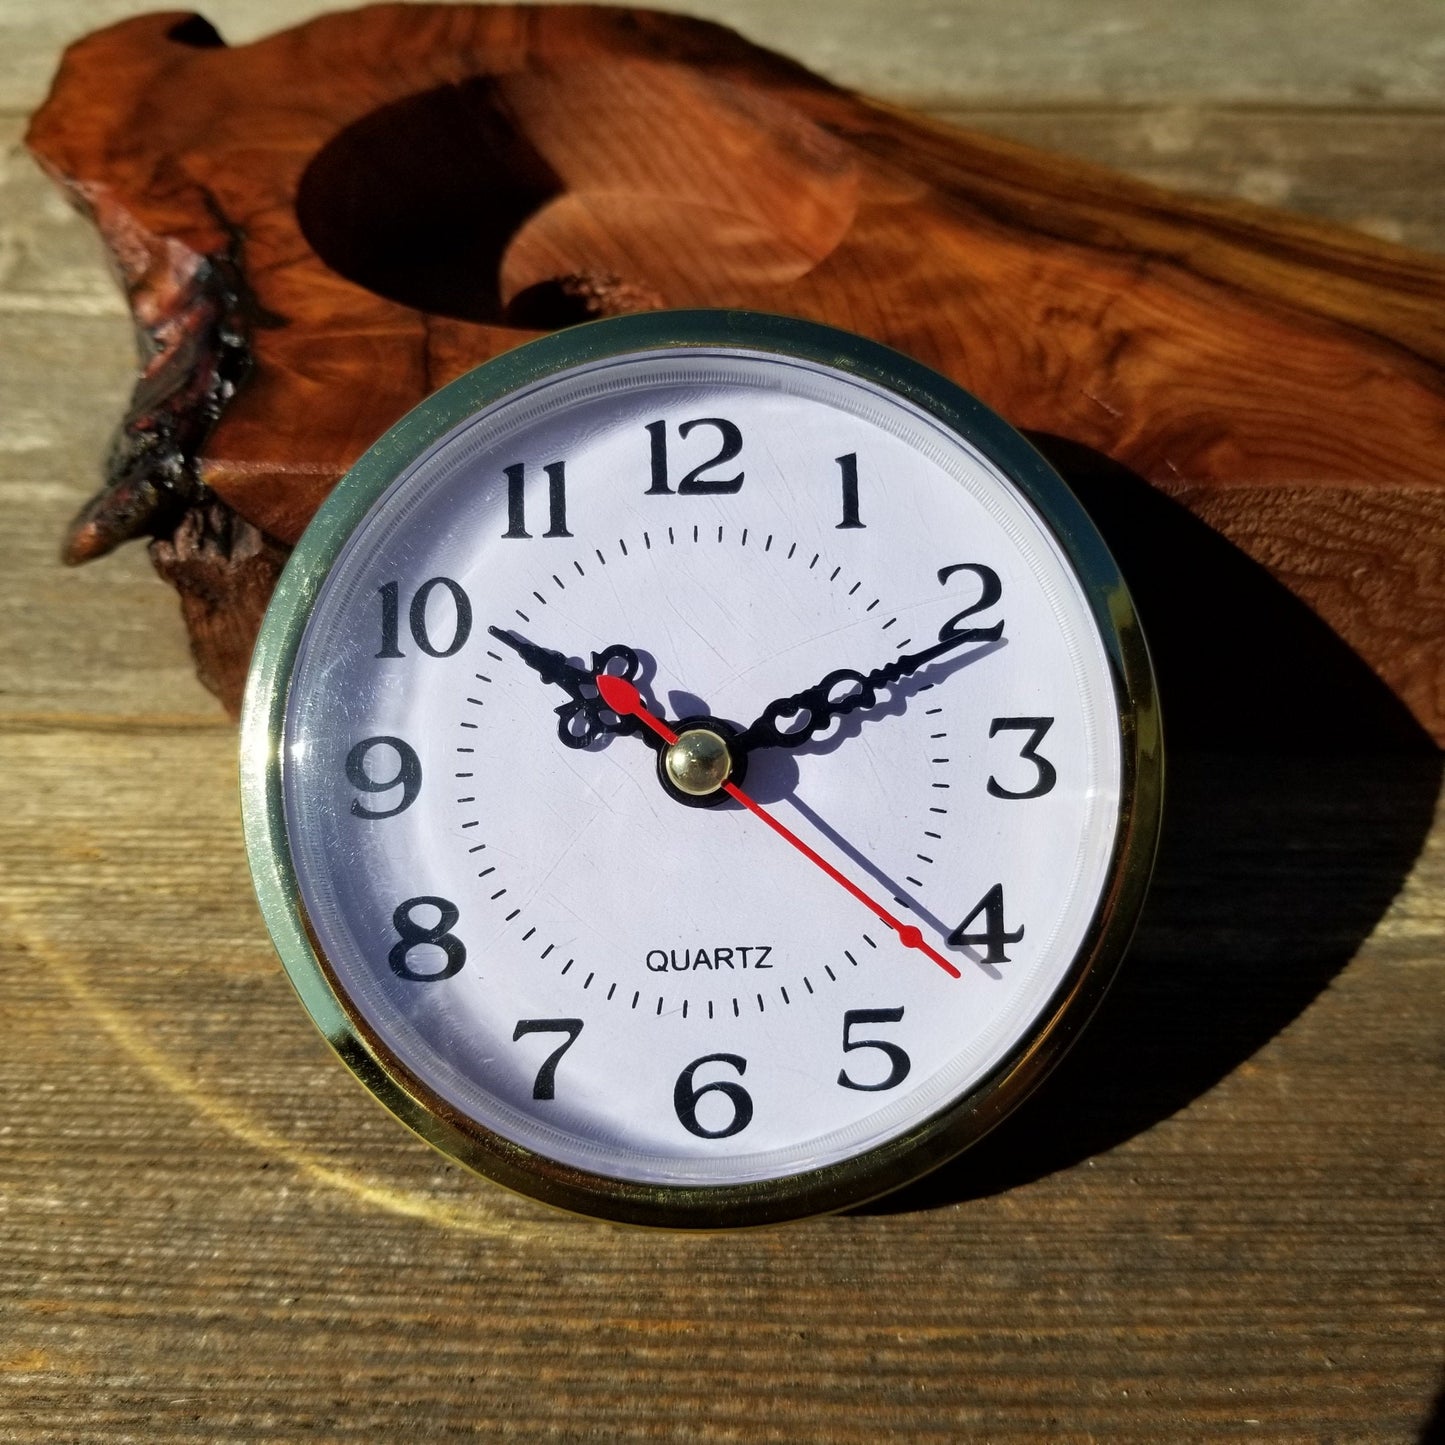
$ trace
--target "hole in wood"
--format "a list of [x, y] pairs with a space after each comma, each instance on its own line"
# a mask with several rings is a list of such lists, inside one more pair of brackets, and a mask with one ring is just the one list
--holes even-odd
[[199, 14], [192, 14], [184, 17], [166, 31], [166, 38], [176, 44], [196, 49], [210, 49], [223, 48], [226, 42], [211, 23]]
[[333, 270], [380, 296], [422, 310], [472, 321], [495, 322], [501, 319], [500, 263], [508, 245], [523, 222], [563, 189], [559, 178], [506, 115], [493, 82], [476, 80], [406, 98], [378, 109], [343, 130], [315, 156], [302, 177], [296, 200], [297, 220], [308, 242]]
[[298, 222], [309, 244], [333, 271], [379, 295], [419, 310], [477, 322], [547, 330], [589, 318], [668, 306], [766, 304], [758, 293], [793, 282], [825, 259], [845, 235], [856, 211], [857, 172], [841, 145], [785, 104], [673, 66], [632, 64], [613, 68], [475, 78], [395, 101], [350, 124], [313, 157], [295, 197]]
[[663, 308], [667, 303], [656, 293], [626, 282], [620, 277], [604, 275], [577, 275], [553, 278], [531, 285], [513, 295], [503, 311], [506, 324], [526, 329], [541, 330], [558, 329], [599, 317]]

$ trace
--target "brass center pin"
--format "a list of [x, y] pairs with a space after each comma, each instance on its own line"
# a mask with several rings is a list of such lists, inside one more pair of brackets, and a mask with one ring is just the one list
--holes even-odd
[[716, 792], [728, 778], [732, 769], [732, 761], [726, 741], [718, 734], [706, 728], [694, 728], [683, 733], [666, 751], [664, 763], [668, 779], [682, 792], [692, 797], [703, 797]]

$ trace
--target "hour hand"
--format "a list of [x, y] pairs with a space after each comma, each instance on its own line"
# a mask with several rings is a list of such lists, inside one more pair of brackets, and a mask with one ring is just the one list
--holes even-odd
[[510, 647], [546, 682], [562, 686], [577, 699], [583, 698], [582, 686], [593, 682], [595, 674], [570, 663], [562, 653], [542, 647], [514, 633], [490, 625], [488, 633]]
[[633, 649], [617, 643], [592, 654], [592, 670], [576, 667], [560, 652], [542, 647], [514, 633], [490, 626], [488, 633], [511, 648], [547, 683], [560, 686], [572, 700], [557, 707], [559, 739], [570, 748], [584, 748], [604, 734], [630, 734], [640, 730], [636, 718], [619, 715], [609, 708], [598, 692], [596, 678], [604, 672], [634, 681], [640, 670], [640, 662]]

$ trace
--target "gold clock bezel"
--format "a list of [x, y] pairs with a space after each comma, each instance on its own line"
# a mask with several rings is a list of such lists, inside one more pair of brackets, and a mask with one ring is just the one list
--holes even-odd
[[[1103, 997], [1133, 933], [1152, 869], [1162, 808], [1163, 754], [1155, 685], [1145, 639], [1125, 583], [1099, 534], [1068, 487], [1026, 440], [971, 395], [917, 362], [872, 341], [814, 323], [749, 311], [654, 312], [592, 323], [529, 342], [454, 381], [415, 408], [360, 458], [321, 507], [287, 564], [264, 620], [254, 655], [241, 719], [241, 793], [246, 842], [260, 905], [278, 953], [308, 1013], [344, 1063], [387, 1109], [441, 1152], [508, 1188], [566, 1210], [638, 1225], [709, 1229], [770, 1224], [853, 1207], [911, 1182], [975, 1143], [1030, 1093], [1062, 1056]], [[933, 1115], [879, 1146], [824, 1168], [765, 1181], [693, 1187], [637, 1182], [584, 1172], [517, 1145], [462, 1114], [431, 1090], [375, 1035], [346, 996], [310, 925], [295, 876], [283, 811], [281, 741], [293, 666], [313, 605], [342, 547], [381, 496], [417, 458], [471, 415], [521, 388], [577, 367], [634, 353], [689, 349], [769, 352], [826, 366], [896, 393], [987, 455], [1050, 530], [1082, 585], [1111, 670], [1119, 725], [1121, 780], [1118, 828], [1109, 879], [1084, 942], [1035, 1027], [983, 1081]]]

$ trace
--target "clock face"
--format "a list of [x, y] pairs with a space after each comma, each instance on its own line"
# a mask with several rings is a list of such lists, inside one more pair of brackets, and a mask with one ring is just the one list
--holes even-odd
[[760, 320], [762, 339], [640, 345], [646, 318], [549, 339], [547, 366], [512, 366], [500, 383], [464, 381], [378, 446], [299, 550], [263, 639], [247, 724], [253, 853], [276, 940], [314, 1015], [382, 1098], [435, 1142], [507, 1183], [576, 1208], [647, 1222], [751, 1222], [851, 1203], [899, 1182], [982, 1131], [983, 1101], [1021, 1092], [1068, 1011], [1090, 1004], [1127, 928], [1154, 838], [1134, 807], [1139, 769], [1127, 654], [1112, 620], [1127, 603], [1085, 521], [1040, 460], [965, 397], [963, 419], [891, 383], [887, 354], [865, 344], [841, 366], [836, 332]]

